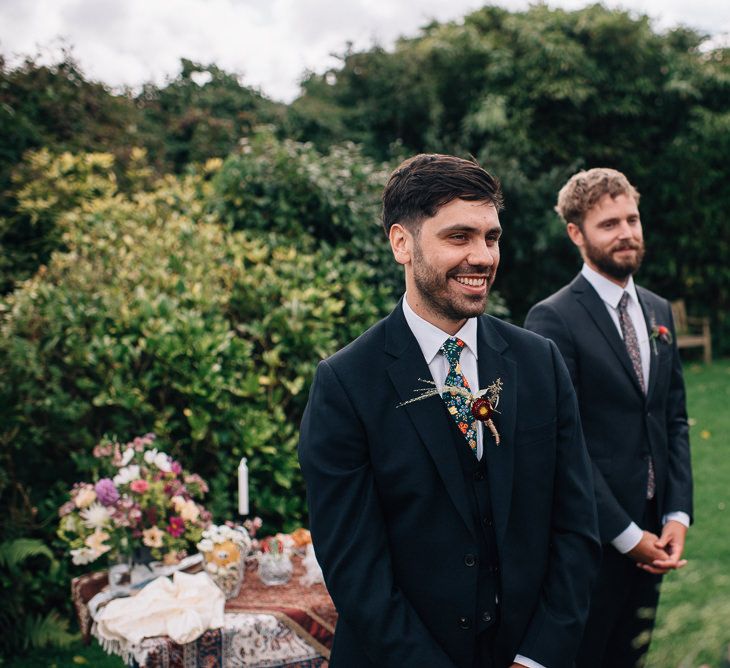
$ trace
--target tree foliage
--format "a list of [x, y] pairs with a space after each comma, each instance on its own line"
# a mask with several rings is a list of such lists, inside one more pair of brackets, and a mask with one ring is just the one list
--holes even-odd
[[[381, 158], [423, 151], [471, 154], [502, 179], [506, 195], [505, 232], [499, 288], [517, 322], [532, 304], [566, 282], [577, 272], [579, 261], [552, 209], [559, 188], [577, 169], [608, 165], [625, 172], [642, 193], [642, 209], [649, 251], [641, 279], [670, 298], [684, 297], [693, 311], [713, 316], [720, 350], [730, 349], [727, 324], [728, 299], [727, 246], [709, 242], [727, 222], [723, 211], [730, 191], [727, 166], [721, 161], [730, 99], [730, 72], [727, 49], [706, 50], [702, 35], [681, 27], [658, 34], [647, 18], [595, 5], [572, 12], [537, 5], [521, 13], [486, 6], [460, 21], [426, 26], [417, 37], [399, 40], [391, 51], [378, 47], [358, 52], [349, 49], [341, 57], [341, 65], [321, 75], [311, 73], [303, 83], [304, 93], [291, 107], [292, 126], [320, 146], [347, 138], [361, 143], [367, 153]], [[687, 255], [680, 250], [687, 244], [693, 251]]]

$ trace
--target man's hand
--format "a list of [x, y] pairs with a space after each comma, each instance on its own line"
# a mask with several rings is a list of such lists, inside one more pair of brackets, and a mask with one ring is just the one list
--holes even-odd
[[637, 566], [654, 574], [665, 574], [670, 568], [655, 565], [655, 562], [665, 562], [670, 560], [670, 556], [664, 548], [659, 546], [660, 538], [651, 532], [644, 530], [642, 537], [639, 543], [626, 554], [637, 562]]
[[[628, 556], [635, 560], [637, 567], [654, 574], [665, 574], [671, 570], [683, 567], [687, 561], [679, 559], [683, 548], [686, 529], [680, 522], [670, 521], [665, 525], [661, 538], [648, 531], [643, 531], [642, 539], [633, 549], [628, 552]], [[678, 530], [674, 527], [669, 527], [670, 524], [679, 526], [683, 531]]]
[[653, 565], [660, 568], [677, 569], [683, 567], [688, 561], [681, 559], [684, 547], [687, 528], [681, 523], [674, 520], [670, 520], [664, 525], [661, 536], [656, 545], [668, 554], [668, 559], [654, 560]]

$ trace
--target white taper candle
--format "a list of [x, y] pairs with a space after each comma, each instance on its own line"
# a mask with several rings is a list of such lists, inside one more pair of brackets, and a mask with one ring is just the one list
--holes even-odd
[[248, 473], [247, 462], [247, 458], [241, 458], [238, 468], [238, 511], [240, 515], [248, 515], [249, 511]]

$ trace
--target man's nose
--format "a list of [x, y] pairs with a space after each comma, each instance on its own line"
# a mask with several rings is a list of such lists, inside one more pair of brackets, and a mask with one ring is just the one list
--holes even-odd
[[620, 221], [618, 230], [620, 238], [629, 238], [633, 236], [633, 231], [627, 220], [622, 220], [624, 221]]
[[494, 258], [490, 250], [486, 240], [477, 240], [472, 243], [467, 261], [473, 266], [492, 266], [494, 262]]

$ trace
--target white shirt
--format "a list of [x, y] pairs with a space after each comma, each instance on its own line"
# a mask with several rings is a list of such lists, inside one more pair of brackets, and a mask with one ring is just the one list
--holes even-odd
[[[437, 386], [443, 386], [449, 371], [449, 364], [446, 358], [440, 350], [443, 343], [452, 336], [416, 314], [409, 305], [406, 293], [402, 302], [405, 319], [416, 339], [427, 363], [433, 380]], [[466, 344], [461, 352], [460, 363], [462, 371], [472, 389], [479, 388], [478, 369], [477, 330], [477, 318], [469, 318], [464, 325], [454, 336], [462, 340]], [[481, 421], [477, 421], [477, 458], [481, 459], [483, 455], [483, 426]], [[545, 668], [545, 666], [519, 654], [514, 661], [530, 668]]]
[[[628, 292], [627, 312], [635, 328], [639, 345], [644, 386], [648, 387], [651, 352], [649, 334], [645, 318], [639, 303], [635, 285], [631, 275], [624, 288], [611, 281], [584, 263], [580, 273], [594, 288], [603, 302], [622, 339], [623, 335], [620, 324], [618, 310], [618, 304], [624, 292]], [[619, 552], [626, 554], [641, 541], [643, 531], [632, 521], [629, 526], [610, 542]], [[664, 523], [670, 520], [675, 520], [689, 527], [689, 516], [683, 512], [676, 511], [669, 513], [662, 518]]]

